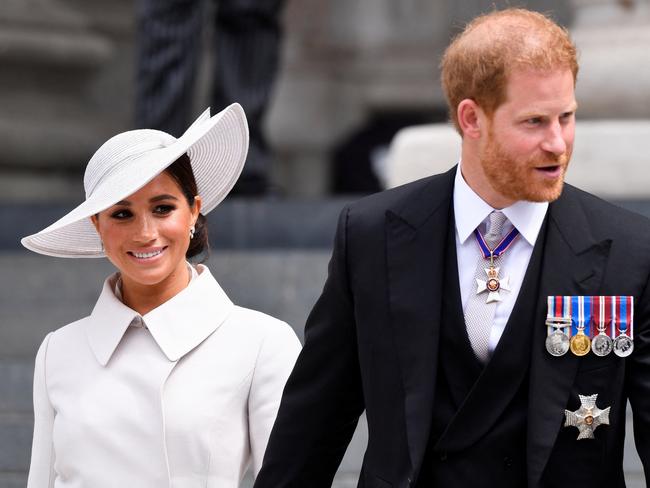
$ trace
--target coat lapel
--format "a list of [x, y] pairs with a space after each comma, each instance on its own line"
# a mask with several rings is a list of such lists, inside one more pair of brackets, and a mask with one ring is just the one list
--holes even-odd
[[444, 292], [443, 276], [445, 251], [455, 172], [455, 167], [446, 174], [428, 179], [419, 192], [401, 205], [386, 212], [386, 228], [388, 283], [388, 294], [391, 324], [394, 334], [404, 386], [406, 426], [412, 467], [417, 472], [424, 454], [430, 430], [438, 355], [437, 347], [440, 327], [441, 299]]
[[566, 185], [562, 195], [557, 201], [550, 204], [539, 294], [537, 302], [533, 334], [528, 412], [528, 430], [527, 455], [529, 487], [537, 487], [564, 418], [564, 412], [580, 359], [570, 352], [561, 357], [553, 357], [545, 350], [546, 329], [545, 325], [546, 309], [546, 297], [550, 295], [584, 295], [599, 294], [612, 240], [596, 241], [593, 237], [576, 189]]

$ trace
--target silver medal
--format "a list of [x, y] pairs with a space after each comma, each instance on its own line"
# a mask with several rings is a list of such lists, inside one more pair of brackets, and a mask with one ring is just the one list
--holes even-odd
[[601, 331], [601, 332], [594, 337], [592, 341], [592, 351], [598, 356], [604, 357], [610, 354], [613, 348], [613, 342], [611, 338], [606, 334]]
[[560, 317], [549, 317], [546, 321], [546, 326], [552, 328], [552, 332], [548, 334], [545, 343], [547, 351], [553, 356], [557, 357], [562, 356], [568, 352], [570, 348], [570, 340], [568, 335], [564, 331], [566, 328], [571, 326], [571, 322], [570, 318]]
[[633, 340], [629, 336], [624, 333], [622, 333], [614, 339], [613, 344], [613, 348], [616, 355], [620, 357], [626, 357], [630, 355], [633, 351]]
[[602, 425], [609, 425], [609, 420], [610, 406], [602, 410], [596, 406], [597, 394], [591, 395], [579, 395], [581, 405], [578, 410], [574, 411], [565, 410], [565, 427], [578, 427], [579, 433], [577, 440], [586, 439], [595, 439], [594, 430]]
[[552, 355], [556, 357], [562, 356], [568, 352], [570, 347], [570, 339], [565, 333], [558, 329], [557, 328], [554, 332], [547, 336], [545, 343], [547, 351]]

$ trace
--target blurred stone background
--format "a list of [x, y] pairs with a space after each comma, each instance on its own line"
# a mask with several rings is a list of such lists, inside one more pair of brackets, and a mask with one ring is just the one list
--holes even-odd
[[[608, 170], [602, 196], [650, 216], [650, 175], [644, 142], [650, 135], [650, 0], [560, 0], [510, 1], [472, 0], [295, 0], [286, 4], [283, 64], [266, 124], [276, 157], [272, 175], [277, 191], [266, 199], [230, 199], [209, 216], [214, 249], [208, 265], [236, 303], [262, 310], [291, 323], [301, 338], [304, 321], [323, 284], [337, 212], [345, 202], [381, 188], [385, 181], [388, 145], [396, 132], [404, 126], [447, 120], [438, 78], [438, 60], [449, 39], [472, 17], [497, 5], [523, 5], [550, 13], [570, 29], [582, 56], [578, 87], [579, 119], [598, 124], [599, 131], [576, 141], [586, 147], [606, 147], [623, 162], [620, 169], [605, 161], [602, 151], [593, 151], [574, 163], [568, 178], [579, 186], [598, 166]], [[18, 238], [43, 228], [83, 199], [82, 172], [91, 153], [112, 134], [132, 128], [134, 98], [134, 0], [1, 0], [0, 13], [0, 488], [25, 486], [31, 438], [31, 383], [34, 353], [46, 332], [89, 313], [110, 266], [105, 260], [65, 260], [30, 254], [19, 247]], [[354, 487], [367, 436], [362, 422], [337, 476], [336, 487]], [[629, 487], [646, 486], [630, 435], [627, 437], [625, 465]], [[206, 105], [210, 58], [206, 54], [195, 105], [195, 115]], [[610, 134], [628, 133], [634, 129], [637, 143], [622, 143]], [[432, 170], [446, 169], [457, 161], [432, 161]]]

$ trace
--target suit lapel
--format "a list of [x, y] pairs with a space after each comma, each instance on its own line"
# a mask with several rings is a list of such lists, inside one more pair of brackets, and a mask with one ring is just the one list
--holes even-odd
[[406, 426], [412, 467], [417, 472], [423, 457], [430, 431], [438, 354], [437, 346], [440, 327], [441, 300], [444, 290], [443, 279], [445, 248], [455, 172], [455, 167], [446, 174], [431, 178], [418, 194], [406, 201], [403, 206], [388, 210], [386, 214], [386, 228], [388, 283], [388, 296], [391, 320], [404, 385]]
[[580, 359], [570, 352], [561, 357], [552, 357], [545, 349], [546, 329], [545, 325], [546, 309], [546, 297], [550, 295], [584, 295], [597, 294], [601, 286], [612, 240], [596, 241], [591, 234], [590, 227], [574, 188], [567, 185], [561, 198], [550, 204], [539, 294], [537, 302], [533, 334], [528, 412], [528, 438], [527, 445], [528, 483], [531, 488], [537, 486], [564, 418], [564, 412]]

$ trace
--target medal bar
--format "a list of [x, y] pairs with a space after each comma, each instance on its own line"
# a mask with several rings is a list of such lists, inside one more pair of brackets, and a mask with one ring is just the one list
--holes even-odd
[[547, 317], [545, 323], [547, 329], [546, 350], [553, 356], [562, 356], [570, 350], [575, 356], [586, 356], [591, 350], [596, 356], [603, 357], [608, 355], [613, 351], [618, 357], [626, 357], [633, 353], [633, 313], [634, 297], [630, 296], [547, 296]]

